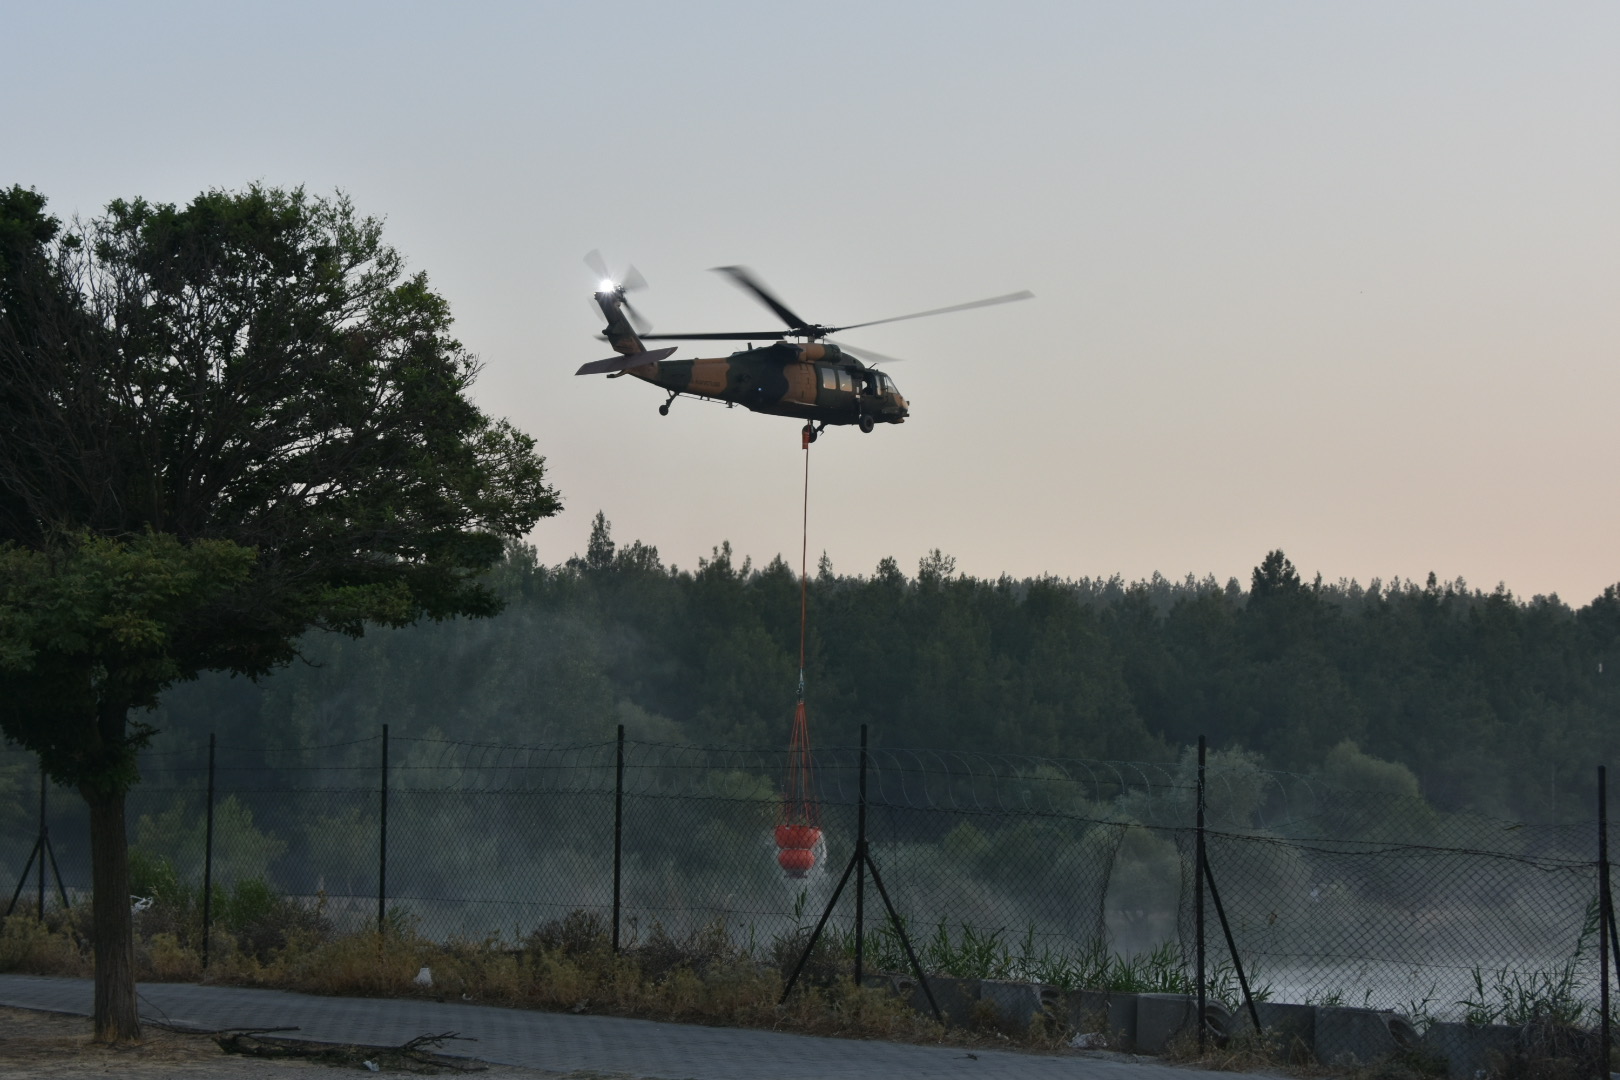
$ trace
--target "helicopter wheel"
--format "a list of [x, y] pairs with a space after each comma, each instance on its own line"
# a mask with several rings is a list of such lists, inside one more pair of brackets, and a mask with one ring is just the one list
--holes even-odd
[[659, 406], [658, 412], [663, 416], [668, 416], [670, 409], [670, 404], [667, 401]]
[[862, 416], [859, 420], [859, 427], [863, 434], [870, 434], [874, 428], [874, 420], [869, 416]]

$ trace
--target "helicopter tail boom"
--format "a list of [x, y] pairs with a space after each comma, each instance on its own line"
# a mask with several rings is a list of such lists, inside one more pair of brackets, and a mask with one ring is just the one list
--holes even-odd
[[645, 352], [645, 347], [625, 311], [624, 287], [620, 286], [609, 287], [606, 282], [603, 288], [593, 295], [607, 322], [604, 335], [612, 347], [622, 355], [632, 356]]

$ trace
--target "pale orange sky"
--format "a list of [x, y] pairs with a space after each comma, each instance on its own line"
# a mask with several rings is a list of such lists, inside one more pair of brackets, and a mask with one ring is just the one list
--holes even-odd
[[811, 545], [844, 571], [867, 572], [886, 554], [908, 569], [937, 546], [974, 574], [1239, 576], [1275, 546], [1327, 579], [1439, 575], [1584, 603], [1620, 575], [1620, 434], [1620, 7], [1610, 3], [1018, 3], [278, 5], [40, 5], [2, 0], [9, 50], [0, 180], [38, 186], [61, 214], [92, 212], [116, 195], [172, 200], [253, 180], [348, 191], [452, 301], [462, 338], [487, 363], [478, 398], [537, 436], [569, 508], [533, 537], [547, 562], [581, 550], [595, 510], [686, 567], [724, 538], [758, 560], [798, 551], [800, 457], [796, 422], [681, 400], [663, 420], [656, 391], [635, 381], [573, 378], [577, 364], [606, 355], [588, 304], [587, 249], [636, 264], [653, 283], [640, 306], [661, 330], [769, 327], [769, 315], [704, 268], [747, 263], [812, 321], [862, 321], [1029, 287], [1035, 302], [850, 333], [849, 341], [911, 360], [891, 373], [915, 406], [904, 427], [831, 433], [814, 448]]

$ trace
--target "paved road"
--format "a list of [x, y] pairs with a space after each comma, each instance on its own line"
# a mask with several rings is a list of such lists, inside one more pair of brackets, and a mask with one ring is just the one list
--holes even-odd
[[[736, 1029], [415, 1000], [321, 997], [271, 990], [183, 984], [140, 984], [142, 1016], [209, 1030], [243, 1027], [297, 1026], [289, 1036], [324, 1042], [394, 1047], [421, 1034], [454, 1031], [479, 1041], [449, 1044], [445, 1052], [495, 1063], [603, 1078], [656, 1078], [660, 1080], [884, 1080], [893, 1077], [992, 1080], [1233, 1080], [1234, 1075], [1091, 1054], [1058, 1056], [929, 1046], [807, 1036], [751, 1029]], [[0, 1005], [87, 1015], [92, 1009], [90, 980], [0, 974]]]

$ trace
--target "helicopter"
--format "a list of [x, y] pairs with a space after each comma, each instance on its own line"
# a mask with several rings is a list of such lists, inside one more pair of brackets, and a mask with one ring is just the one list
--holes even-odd
[[[631, 374], [668, 392], [658, 412], [667, 417], [672, 403], [683, 395], [720, 401], [757, 412], [805, 419], [805, 442], [814, 441], [828, 425], [855, 425], [869, 435], [878, 424], [904, 424], [911, 407], [891, 378], [877, 366], [898, 361], [864, 348], [857, 349], [829, 340], [829, 335], [852, 329], [943, 314], [1033, 298], [1029, 290], [906, 315], [841, 326], [807, 322], [791, 310], [750, 271], [738, 265], [714, 268], [760, 301], [788, 326], [785, 331], [649, 334], [625, 294], [645, 286], [645, 279], [631, 267], [620, 280], [613, 279], [597, 252], [590, 253], [584, 261], [602, 279], [593, 297], [607, 322], [602, 337], [621, 355], [581, 365], [575, 375], [604, 374], [611, 378]], [[725, 357], [670, 360], [678, 345], [649, 351], [642, 342], [669, 340], [747, 340], [749, 347]], [[751, 342], [761, 340], [773, 343], [755, 348]]]

